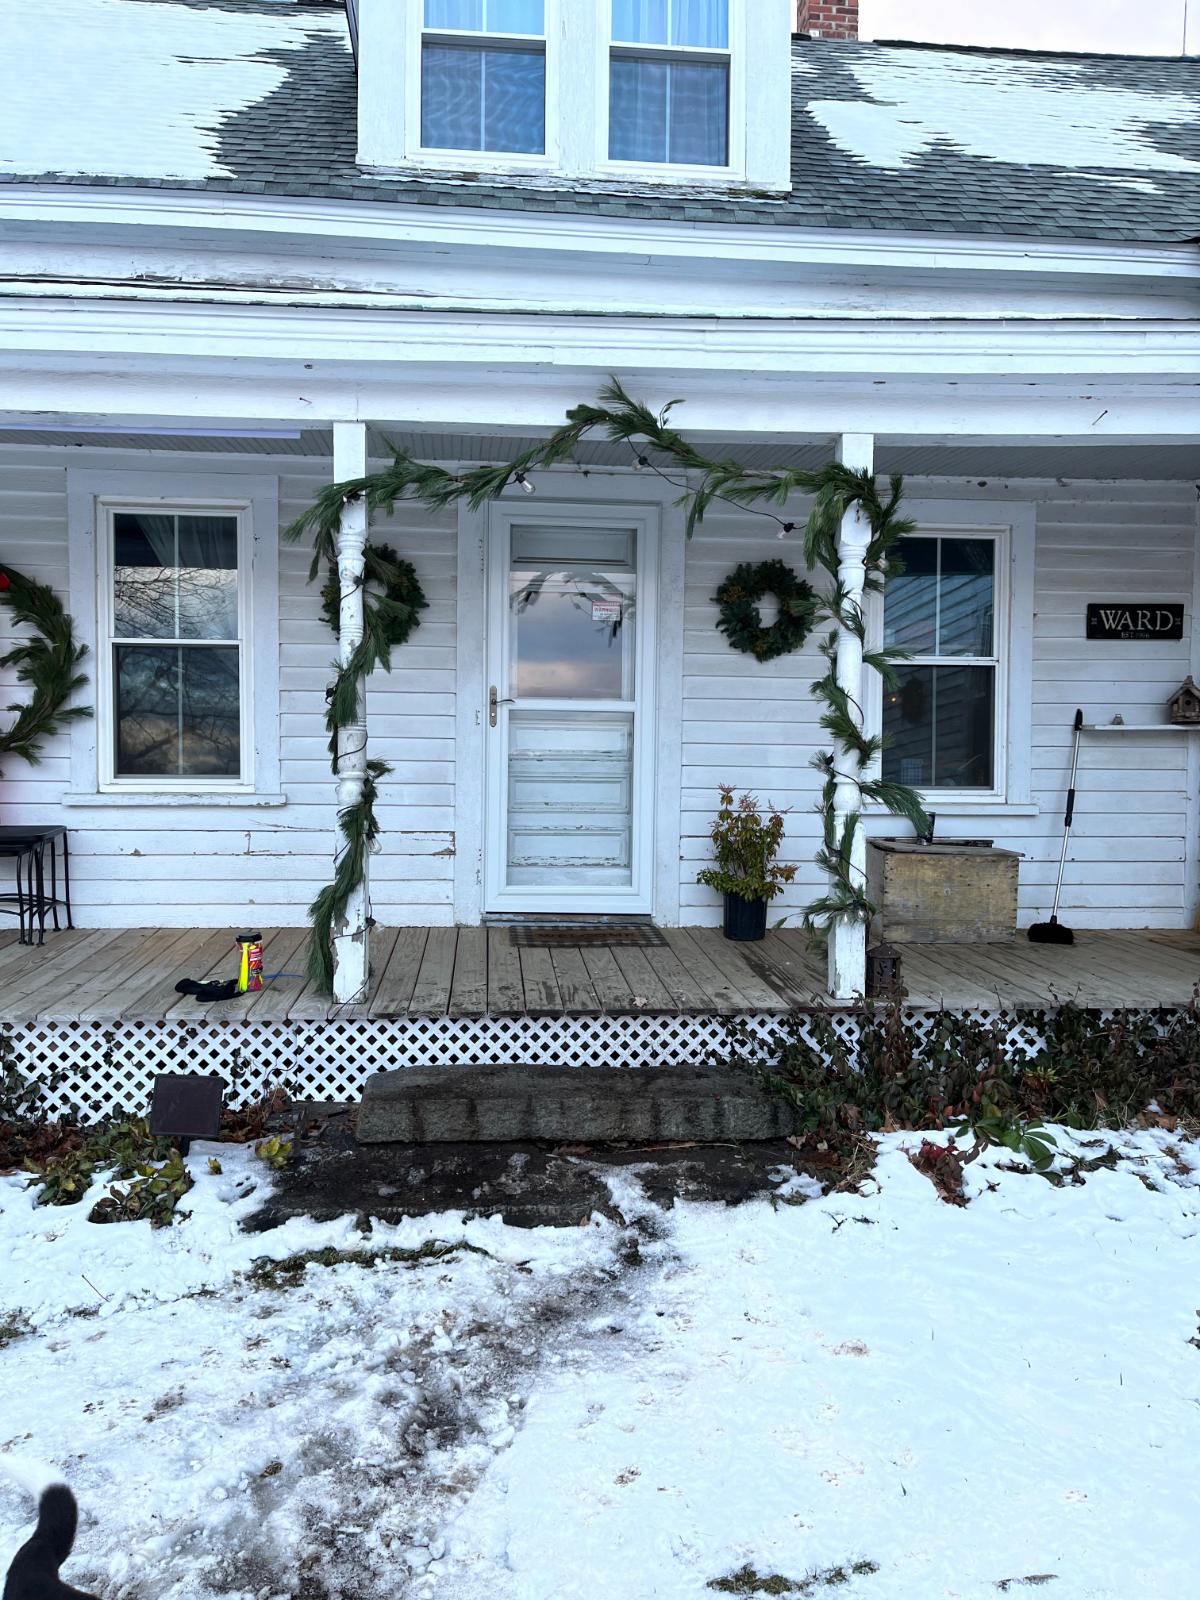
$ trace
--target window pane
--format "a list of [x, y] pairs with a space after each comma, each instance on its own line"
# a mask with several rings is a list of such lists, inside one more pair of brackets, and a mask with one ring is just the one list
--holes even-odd
[[884, 634], [886, 647], [902, 649], [913, 654], [936, 654], [937, 564], [937, 539], [910, 538], [897, 540], [895, 552], [905, 571], [892, 574], [886, 580], [884, 608]]
[[431, 148], [542, 154], [545, 148], [545, 58], [542, 50], [426, 44], [422, 56], [422, 145]]
[[947, 538], [939, 541], [941, 566], [938, 655], [990, 656], [993, 652], [994, 578], [994, 541], [990, 539], [967, 539]]
[[724, 64], [683, 63], [613, 56], [611, 64], [609, 156], [615, 160], [718, 166], [727, 165], [728, 67]]
[[722, 64], [698, 64], [676, 63], [671, 68], [669, 162], [676, 164], [724, 166], [728, 161], [727, 141], [728, 68]]
[[610, 569], [602, 572], [581, 567], [570, 569], [515, 563], [509, 579], [513, 661], [510, 693], [520, 697], [625, 700], [633, 696], [634, 573]]
[[542, 35], [544, 31], [544, 0], [425, 0], [424, 19], [426, 29], [447, 29]]
[[885, 742], [882, 764], [884, 777], [920, 788], [992, 788], [994, 784], [994, 722], [995, 668], [987, 667], [900, 666], [898, 687], [884, 692], [883, 730]]
[[115, 650], [116, 712], [116, 775], [127, 777], [240, 777], [240, 709], [239, 652], [236, 646], [117, 646]]
[[126, 513], [114, 514], [114, 558], [113, 589], [115, 634], [122, 637], [171, 638], [176, 636], [176, 597], [175, 516]]
[[612, 36], [614, 41], [714, 48], [728, 48], [728, 0], [612, 0]]
[[151, 638], [236, 639], [238, 633], [238, 519], [228, 516], [182, 516], [116, 512], [114, 519], [114, 630], [116, 637]]
[[626, 42], [668, 44], [668, 0], [612, 0], [612, 36], [615, 41]]

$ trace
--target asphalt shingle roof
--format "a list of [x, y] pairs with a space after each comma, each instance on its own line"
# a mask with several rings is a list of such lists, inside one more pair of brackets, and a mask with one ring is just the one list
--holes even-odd
[[[356, 79], [345, 30], [326, 4], [264, 0], [42, 0], [47, 28], [56, 3], [127, 11], [130, 27], [149, 26], [145, 8], [167, 11], [187, 29], [184, 14], [224, 13], [235, 30], [240, 16], [252, 41], [217, 79], [211, 104], [189, 108], [204, 142], [202, 176], [146, 170], [144, 162], [96, 161], [102, 171], [42, 170], [35, 155], [13, 160], [0, 145], [0, 181], [135, 186], [363, 201], [820, 228], [1172, 242], [1200, 239], [1200, 61], [1194, 58], [1119, 57], [793, 39], [792, 192], [784, 197], [606, 182], [482, 179], [468, 172], [394, 178], [361, 173], [355, 163]], [[159, 131], [133, 89], [125, 101], [126, 117], [144, 116], [143, 149], [154, 151]], [[174, 30], [172, 67], [193, 63]]]

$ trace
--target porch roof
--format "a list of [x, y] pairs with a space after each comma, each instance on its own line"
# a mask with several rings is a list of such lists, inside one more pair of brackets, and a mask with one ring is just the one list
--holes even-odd
[[[1167, 242], [1200, 237], [1200, 66], [1195, 59], [1062, 54], [796, 38], [793, 42], [792, 191], [781, 198], [612, 182], [480, 180], [470, 173], [404, 178], [364, 174], [356, 164], [356, 78], [344, 19], [325, 4], [229, 0], [89, 0], [102, 15], [100, 27], [78, 27], [80, 0], [24, 0], [30, 11], [9, 34], [15, 84], [29, 86], [30, 100], [9, 99], [2, 181], [172, 188], [509, 211], [516, 209], [701, 223]], [[69, 119], [47, 104], [47, 92], [91, 77], [131, 85], [118, 120], [99, 96], [95, 123], [75, 98]], [[82, 54], [75, 73], [62, 56], [74, 48]]]
[[[1200, 483], [1200, 443], [1118, 443], [1061, 439], [1020, 441], [899, 440], [882, 434], [876, 438], [876, 468], [881, 475], [899, 473], [912, 478], [1020, 479]], [[332, 434], [330, 428], [266, 428], [260, 433], [217, 423], [206, 429], [175, 427], [166, 419], [160, 431], [109, 428], [97, 431], [81, 424], [7, 426], [0, 413], [0, 447], [155, 451], [166, 454], [332, 459]], [[419, 431], [404, 422], [379, 422], [369, 427], [369, 456], [386, 460], [395, 447], [421, 460], [476, 462], [509, 460], [534, 445], [541, 435], [500, 429], [490, 432]], [[833, 457], [837, 443], [833, 436], [724, 440], [695, 434], [696, 441], [716, 451], [727, 444], [748, 470], [782, 467], [817, 469]], [[630, 467], [632, 457], [624, 444], [585, 439], [573, 454], [578, 465], [586, 467]]]
[[[508, 928], [375, 928], [369, 1001], [365, 1005], [332, 1007], [303, 980], [307, 929], [266, 929], [265, 972], [283, 974], [260, 993], [206, 1006], [175, 993], [179, 978], [229, 977], [237, 959], [229, 930], [144, 929], [73, 931], [49, 934], [44, 947], [21, 946], [14, 931], [0, 934], [0, 1023], [180, 1021], [312, 1022], [353, 1017], [425, 1017], [763, 1014], [831, 1006], [820, 963], [799, 931], [771, 930], [761, 944], [735, 945], [710, 928], [664, 929], [660, 945], [514, 943]], [[1200, 975], [1200, 934], [1153, 931], [1078, 933], [1073, 947], [1031, 945], [1022, 937], [1007, 945], [905, 946], [903, 961], [908, 1006], [976, 1010], [1042, 1010], [1069, 1001], [1094, 1009], [1178, 1007], [1189, 1003]]]

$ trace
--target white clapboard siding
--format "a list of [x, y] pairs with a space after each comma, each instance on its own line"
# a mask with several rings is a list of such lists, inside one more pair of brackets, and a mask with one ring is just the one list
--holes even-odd
[[[336, 643], [320, 614], [318, 588], [308, 585], [309, 548], [282, 546], [278, 601], [280, 705], [255, 711], [280, 720], [280, 787], [288, 804], [275, 808], [206, 807], [59, 808], [60, 795], [70, 786], [68, 734], [49, 742], [37, 768], [10, 758], [0, 786], [0, 820], [16, 824], [63, 820], [72, 831], [72, 900], [81, 926], [231, 926], [249, 917], [265, 926], [305, 924], [307, 907], [330, 877], [335, 824], [334, 791], [324, 732], [325, 690], [331, 675]], [[370, 863], [375, 917], [384, 924], [453, 922], [455, 642], [455, 521], [406, 506], [374, 532], [415, 563], [429, 602], [419, 630], [396, 657], [396, 672], [376, 675], [369, 688], [372, 748], [396, 770], [383, 786], [378, 812], [386, 847]], [[125, 452], [6, 449], [0, 452], [0, 559], [52, 585], [66, 602], [68, 571], [66, 507], [67, 465], [113, 470], [167, 472], [238, 471], [279, 476], [281, 527], [301, 512], [327, 479], [328, 463], [287, 458]], [[2, 702], [16, 698], [12, 672], [0, 676]]]
[[[1036, 505], [1035, 613], [1030, 778], [1037, 815], [941, 811], [939, 834], [989, 838], [1021, 852], [1020, 905], [1023, 924], [1048, 915], [1061, 843], [1073, 712], [1080, 705], [1088, 722], [1106, 722], [1119, 711], [1127, 723], [1164, 721], [1166, 700], [1191, 669], [1195, 491], [1191, 484], [994, 482], [986, 485], [908, 480], [909, 499], [1024, 502]], [[736, 563], [781, 557], [803, 572], [797, 541], [776, 539], [754, 518], [724, 508], [709, 513], [687, 553], [681, 866], [682, 920], [712, 924], [719, 920], [718, 898], [693, 880], [710, 856], [708, 833], [719, 781], [732, 782], [789, 811], [784, 858], [798, 864], [797, 883], [771, 907], [772, 919], [795, 911], [822, 886], [811, 859], [819, 837], [811, 756], [827, 745], [809, 689], [824, 663], [812, 648], [762, 666], [730, 649], [716, 629], [715, 589]], [[1196, 899], [1196, 849], [1192, 795], [1200, 734], [1085, 735], [1061, 916], [1080, 927], [1190, 926]], [[1181, 643], [1089, 643], [1083, 636], [1087, 601], [1124, 597], [1184, 601], [1188, 635]], [[905, 831], [907, 826], [872, 820], [872, 832]]]
[[[37, 768], [10, 758], [0, 786], [0, 821], [65, 821], [72, 831], [74, 899], [81, 925], [298, 925], [329, 875], [336, 814], [322, 721], [335, 646], [307, 577], [308, 549], [282, 548], [278, 601], [280, 704], [258, 712], [279, 717], [282, 807], [59, 808], [69, 782], [69, 734], [50, 741]], [[1191, 485], [909, 481], [910, 498], [1034, 503], [1037, 538], [1030, 780], [1036, 814], [941, 812], [940, 834], [991, 838], [1022, 853], [1020, 915], [1026, 924], [1048, 914], [1060, 844], [1073, 710], [1080, 704], [1088, 721], [1160, 722], [1166, 699], [1191, 668], [1192, 644], [1089, 644], [1083, 637], [1087, 601], [1123, 597], [1185, 601], [1191, 634], [1196, 494]], [[772, 918], [793, 913], [823, 887], [812, 859], [818, 838], [816, 752], [828, 747], [810, 685], [825, 667], [815, 646], [763, 665], [732, 650], [716, 629], [715, 589], [736, 563], [781, 557], [802, 571], [799, 535], [780, 541], [762, 518], [714, 506], [686, 552], [685, 614], [661, 619], [684, 642], [680, 857], [681, 920], [712, 925], [720, 919], [717, 897], [694, 881], [710, 854], [708, 833], [721, 781], [789, 810], [785, 858], [798, 866], [797, 883], [772, 909]], [[394, 767], [380, 790], [381, 851], [371, 862], [374, 912], [381, 923], [454, 923], [456, 728], [455, 518], [405, 506], [375, 533], [415, 562], [430, 603], [418, 632], [368, 688], [371, 752]], [[1079, 927], [1189, 926], [1196, 901], [1195, 795], [1200, 767], [1200, 734], [1088, 735], [1061, 915]], [[67, 598], [66, 472], [68, 464], [127, 470], [278, 474], [283, 524], [303, 510], [330, 470], [320, 459], [11, 447], [0, 450], [0, 558], [52, 585]], [[0, 673], [0, 707], [19, 695], [12, 672]], [[873, 818], [872, 832], [904, 831], [903, 825]]]

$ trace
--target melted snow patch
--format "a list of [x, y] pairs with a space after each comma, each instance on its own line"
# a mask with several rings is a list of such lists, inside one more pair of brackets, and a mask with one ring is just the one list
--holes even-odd
[[896, 169], [912, 164], [939, 143], [949, 143], [970, 156], [1019, 164], [1072, 168], [1125, 168], [1171, 172], [1196, 172], [1200, 163], [1155, 145], [1152, 132], [1157, 125], [1194, 125], [1200, 107], [1193, 98], [1179, 94], [1149, 95], [1097, 85], [1084, 68], [1068, 61], [1045, 63], [927, 51], [878, 50], [847, 65], [870, 101], [811, 101], [808, 109], [842, 151], [877, 166]]
[[0, 78], [0, 172], [196, 179], [231, 175], [217, 158], [220, 125], [228, 117], [281, 87], [287, 68], [265, 54], [298, 50], [321, 35], [345, 41], [345, 25], [338, 17], [292, 16], [284, 5], [271, 15], [129, 0], [4, 0]]

